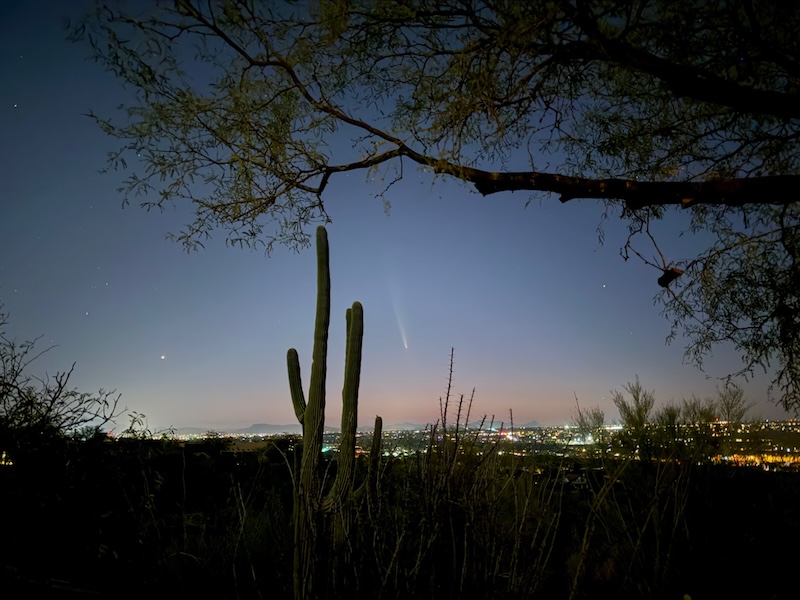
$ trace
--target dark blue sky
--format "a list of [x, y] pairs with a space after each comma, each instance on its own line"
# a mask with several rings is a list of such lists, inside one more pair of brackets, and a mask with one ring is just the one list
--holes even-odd
[[[107, 152], [116, 147], [83, 113], [110, 114], [129, 97], [116, 80], [86, 58], [87, 49], [66, 41], [61, 17], [81, 15], [81, 3], [64, 1], [5, 5], [0, 23], [0, 165], [3, 183], [0, 202], [0, 298], [10, 316], [9, 333], [21, 339], [42, 335], [41, 346], [57, 345], [33, 366], [38, 375], [77, 366], [71, 383], [83, 390], [118, 389], [127, 408], [145, 414], [152, 429], [169, 426], [232, 427], [258, 422], [293, 423], [294, 419], [286, 378], [285, 351], [297, 347], [306, 382], [310, 368], [315, 295], [314, 250], [297, 254], [282, 248], [270, 255], [225, 247], [223, 235], [192, 255], [164, 237], [191, 218], [183, 207], [148, 213], [136, 207], [121, 209], [120, 173], [100, 174]], [[569, 419], [577, 396], [583, 406], [600, 404], [609, 420], [618, 417], [608, 393], [638, 376], [661, 402], [714, 393], [717, 378], [741, 367], [735, 354], [720, 349], [703, 372], [683, 363], [681, 340], [665, 346], [668, 325], [653, 302], [658, 272], [636, 260], [625, 262], [618, 255], [626, 233], [620, 222], [607, 222], [605, 246], [599, 244], [596, 230], [603, 210], [594, 200], [562, 204], [550, 196], [530, 202], [526, 194], [502, 194], [483, 198], [458, 182], [433, 179], [430, 173], [407, 171], [405, 179], [391, 190], [389, 215], [376, 195], [384, 188], [356, 172], [333, 181], [324, 198], [331, 218], [332, 319], [328, 386], [330, 423], [338, 424], [344, 345], [344, 311], [356, 299], [365, 309], [364, 361], [362, 371], [360, 421], [367, 424], [377, 412], [387, 423], [435, 421], [439, 398], [445, 389], [450, 348], [455, 347], [454, 392], [468, 394], [476, 387], [474, 413], [506, 421], [511, 408], [516, 422], [564, 423]], [[692, 239], [678, 237], [683, 221], [673, 217], [656, 227], [659, 240], [672, 258], [691, 256]], [[759, 403], [751, 414], [780, 419], [787, 414], [765, 400], [769, 378], [763, 375], [745, 386], [750, 399]]]

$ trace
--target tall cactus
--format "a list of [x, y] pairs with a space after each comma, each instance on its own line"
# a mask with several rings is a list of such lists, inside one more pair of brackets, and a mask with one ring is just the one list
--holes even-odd
[[[325, 227], [319, 226], [316, 233], [317, 255], [317, 299], [312, 368], [307, 403], [303, 391], [298, 353], [294, 348], [288, 350], [287, 359], [290, 391], [295, 412], [303, 430], [303, 451], [299, 474], [295, 478], [296, 489], [294, 509], [294, 595], [297, 600], [309, 600], [320, 595], [316, 582], [320, 575], [315, 568], [318, 557], [326, 550], [321, 547], [320, 532], [325, 529], [325, 521], [333, 522], [334, 545], [342, 546], [349, 534], [350, 519], [355, 467], [355, 444], [363, 333], [363, 308], [357, 300], [346, 313], [347, 332], [340, 449], [336, 479], [323, 499], [319, 474], [324, 426], [327, 345], [330, 316], [330, 282], [328, 241]], [[377, 457], [380, 441], [372, 448]]]

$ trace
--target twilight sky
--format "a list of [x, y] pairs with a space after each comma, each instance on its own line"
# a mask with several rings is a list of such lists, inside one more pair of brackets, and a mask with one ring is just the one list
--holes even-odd
[[[314, 249], [296, 253], [280, 248], [271, 255], [225, 247], [222, 235], [191, 255], [164, 237], [191, 218], [184, 206], [150, 214], [134, 206], [123, 209], [117, 188], [125, 173], [100, 174], [107, 152], [117, 147], [83, 113], [109, 114], [130, 95], [99, 65], [86, 60], [87, 48], [67, 42], [62, 19], [81, 15], [87, 4], [65, 0], [4, 5], [0, 22], [0, 298], [11, 318], [6, 332], [22, 340], [42, 336], [40, 347], [57, 346], [32, 365], [38, 376], [76, 366], [71, 383], [82, 391], [116, 388], [128, 410], [146, 414], [150, 428], [192, 426], [225, 429], [261, 422], [294, 423], [285, 367], [286, 349], [298, 348], [306, 387], [310, 370], [315, 298]], [[736, 353], [719, 348], [703, 372], [682, 362], [683, 342], [664, 343], [670, 328], [653, 301], [659, 273], [636, 260], [625, 262], [618, 255], [626, 233], [620, 222], [607, 222], [605, 245], [597, 241], [602, 208], [596, 201], [574, 201], [562, 206], [555, 197], [541, 196], [525, 207], [528, 194], [500, 194], [484, 198], [456, 181], [434, 180], [430, 173], [407, 171], [405, 180], [392, 188], [390, 214], [375, 196], [383, 188], [357, 172], [331, 181], [325, 204], [334, 222], [328, 228], [331, 251], [332, 309], [329, 348], [328, 423], [338, 427], [344, 350], [344, 311], [356, 299], [364, 304], [365, 328], [359, 422], [367, 425], [379, 413], [386, 423], [433, 422], [438, 416], [438, 399], [445, 392], [450, 348], [455, 347], [454, 392], [467, 395], [476, 387], [473, 415], [507, 421], [511, 408], [516, 423], [560, 424], [569, 420], [577, 396], [583, 406], [601, 405], [610, 421], [618, 416], [608, 393], [638, 376], [659, 403], [715, 393], [719, 377], [741, 368]], [[655, 233], [670, 258], [690, 257], [695, 239], [678, 236], [686, 224], [676, 217], [659, 224]], [[749, 398], [758, 403], [750, 415], [784, 419], [788, 414], [766, 400], [768, 376], [744, 384]]]

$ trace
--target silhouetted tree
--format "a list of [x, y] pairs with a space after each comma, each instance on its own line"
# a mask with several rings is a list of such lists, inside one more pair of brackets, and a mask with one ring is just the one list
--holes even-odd
[[[683, 0], [584, 0], [505, 2], [486, 0], [336, 0], [317, 3], [177, 0], [172, 4], [149, 8], [105, 5], [74, 32], [90, 41], [96, 57], [139, 95], [121, 122], [95, 117], [102, 129], [123, 142], [110, 159], [110, 168], [124, 168], [128, 159], [136, 166], [125, 186], [126, 198], [139, 197], [148, 209], [174, 201], [191, 202], [195, 218], [175, 237], [190, 248], [201, 244], [216, 227], [224, 228], [232, 245], [307, 244], [311, 223], [328, 220], [323, 195], [332, 177], [355, 171], [381, 175], [384, 196], [410, 165], [471, 184], [482, 195], [511, 191], [548, 192], [563, 202], [581, 198], [596, 199], [631, 227], [622, 255], [639, 257], [657, 271], [665, 313], [674, 333], [688, 336], [687, 356], [698, 365], [719, 342], [732, 343], [744, 358], [744, 372], [773, 365], [777, 396], [786, 408], [800, 408], [800, 172], [800, 5], [794, 2]], [[710, 233], [708, 246], [685, 258], [664, 255], [649, 226], [673, 209], [686, 210], [688, 230]]]
[[670, 402], [661, 406], [655, 411], [654, 418], [654, 422], [658, 430], [657, 437], [661, 446], [665, 449], [672, 453], [679, 449], [681, 445], [679, 430], [681, 422], [681, 409], [679, 405]]
[[36, 348], [37, 340], [17, 342], [5, 333], [8, 317], [0, 304], [0, 451], [5, 451], [12, 461], [18, 462], [44, 450], [58, 437], [66, 434], [78, 432], [84, 437], [88, 436], [87, 426], [96, 432], [117, 415], [119, 395], [101, 389], [96, 395], [81, 392], [69, 387], [69, 380], [74, 368], [48, 376], [39, 377], [29, 373], [31, 364], [49, 349], [40, 350]]
[[646, 427], [649, 422], [651, 412], [655, 403], [654, 391], [645, 390], [641, 384], [637, 376], [634, 382], [623, 386], [623, 390], [631, 396], [629, 401], [623, 393], [616, 390], [612, 390], [612, 400], [619, 411], [622, 424], [624, 427], [633, 431], [641, 431]]
[[744, 397], [744, 390], [739, 386], [733, 383], [729, 383], [722, 388], [718, 390], [718, 396], [716, 400], [716, 406], [718, 415], [720, 420], [732, 423], [739, 423], [743, 421], [746, 414], [754, 405], [752, 402], [748, 402]]
[[683, 399], [681, 409], [683, 421], [688, 424], [705, 424], [713, 422], [716, 418], [717, 410], [716, 402], [713, 398], [707, 397], [704, 400], [693, 395], [690, 399]]
[[629, 395], [630, 400], [620, 391], [612, 390], [612, 400], [619, 412], [624, 432], [621, 437], [623, 444], [631, 450], [638, 450], [645, 455], [649, 455], [649, 450], [653, 443], [652, 437], [649, 432], [650, 416], [655, 403], [655, 396], [653, 391], [646, 390], [641, 384], [637, 376], [634, 382], [623, 386], [623, 390]]

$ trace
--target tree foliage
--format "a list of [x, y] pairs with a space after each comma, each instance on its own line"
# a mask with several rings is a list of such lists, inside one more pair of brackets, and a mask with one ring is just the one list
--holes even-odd
[[744, 419], [747, 413], [755, 404], [746, 400], [744, 395], [744, 391], [740, 386], [730, 383], [723, 388], [718, 390], [718, 395], [716, 403], [720, 420], [735, 423], [741, 423]]
[[[134, 9], [105, 7], [75, 30], [75, 37], [89, 39], [96, 58], [136, 92], [137, 99], [120, 122], [96, 116], [99, 125], [123, 144], [109, 159], [110, 168], [133, 167], [125, 188], [126, 200], [137, 196], [150, 209], [174, 201], [192, 202], [195, 218], [175, 238], [193, 248], [220, 227], [234, 245], [308, 244], [309, 224], [327, 220], [323, 194], [331, 178], [350, 171], [380, 171], [384, 195], [411, 165], [464, 181], [483, 194], [522, 190], [560, 199], [595, 198], [631, 225], [623, 256], [639, 255], [659, 271], [660, 299], [676, 333], [688, 336], [687, 356], [699, 365], [718, 343], [731, 343], [742, 354], [744, 375], [759, 368], [773, 372], [776, 397], [788, 408], [800, 408], [800, 264], [800, 205], [797, 194], [800, 173], [800, 8], [796, 3], [749, 0], [529, 0], [333, 0], [316, 3], [178, 0], [170, 5], [137, 14]], [[711, 233], [709, 247], [693, 256], [665, 257], [650, 234], [650, 223], [672, 210], [685, 210], [691, 231]], [[645, 258], [643, 245], [655, 244], [657, 259]]]
[[576, 396], [576, 409], [571, 420], [572, 426], [576, 428], [580, 437], [584, 440], [591, 439], [596, 442], [598, 446], [602, 446], [608, 437], [605, 425], [605, 414], [598, 404], [588, 408], [582, 408], [578, 402]]

